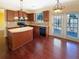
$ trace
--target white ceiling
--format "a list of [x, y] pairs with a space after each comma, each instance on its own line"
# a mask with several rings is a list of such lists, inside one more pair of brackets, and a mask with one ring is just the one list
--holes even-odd
[[[34, 10], [42, 8], [49, 6], [52, 6], [50, 5], [54, 6], [56, 4], [56, 0], [23, 0], [23, 9]], [[15, 9], [16, 10], [20, 9], [20, 0], [0, 0], [0, 8], [11, 9]], [[65, 4], [70, 3], [76, 1], [78, 2], [78, 0], [60, 0], [61, 3]]]

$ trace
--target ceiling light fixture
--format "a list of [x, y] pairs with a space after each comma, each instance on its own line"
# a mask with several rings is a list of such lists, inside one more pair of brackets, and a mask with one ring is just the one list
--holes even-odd
[[16, 19], [21, 20], [27, 20], [28, 18], [23, 16], [23, 0], [20, 0], [20, 17], [19, 15], [19, 11], [18, 13], [18, 17], [14, 17], [15, 21]]
[[55, 6], [54, 11], [56, 13], [61, 13], [63, 8], [62, 4], [58, 1], [60, 0], [57, 0], [57, 2]]

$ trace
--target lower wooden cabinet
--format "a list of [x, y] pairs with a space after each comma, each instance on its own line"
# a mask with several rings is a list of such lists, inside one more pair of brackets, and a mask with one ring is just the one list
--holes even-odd
[[49, 34], [48, 29], [48, 27], [35, 26], [33, 26], [34, 28], [33, 33], [35, 38], [36, 37], [40, 37], [40, 36], [44, 37], [48, 37], [48, 32]]
[[37, 26], [33, 26], [34, 28], [33, 33], [34, 37], [38, 37], [39, 35], [39, 27]]
[[33, 40], [33, 30], [29, 30], [29, 31], [20, 32], [16, 33], [12, 33], [8, 31], [8, 45], [9, 49], [13, 51], [14, 50], [18, 48], [23, 46], [25, 44]]

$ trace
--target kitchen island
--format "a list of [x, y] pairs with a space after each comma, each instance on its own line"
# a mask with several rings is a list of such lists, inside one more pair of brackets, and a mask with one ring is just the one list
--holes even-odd
[[18, 28], [8, 29], [8, 45], [9, 49], [14, 50], [18, 48], [23, 46], [25, 44], [33, 40], [33, 27], [20, 27], [22, 28]]

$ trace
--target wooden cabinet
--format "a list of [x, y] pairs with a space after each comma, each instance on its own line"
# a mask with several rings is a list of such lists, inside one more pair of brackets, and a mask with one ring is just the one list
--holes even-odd
[[27, 13], [25, 12], [23, 12], [23, 16], [26, 17], [27, 17]]
[[44, 11], [43, 13], [44, 17], [44, 21], [49, 21], [49, 11]]
[[7, 21], [15, 21], [14, 17], [19, 17], [23, 16], [28, 18], [27, 21], [34, 21], [34, 13], [31, 13], [29, 14], [25, 12], [18, 11], [6, 10], [6, 17]]
[[34, 31], [33, 35], [34, 33], [34, 37], [38, 37], [39, 35], [39, 27], [37, 26], [33, 26], [34, 28], [33, 33]]
[[[28, 43], [33, 40], [33, 29], [29, 29], [31, 30], [28, 30], [20, 32], [16, 32], [14, 33], [8, 30], [8, 48], [12, 50], [16, 50], [18, 48], [22, 47], [23, 45]], [[26, 29], [28, 29], [27, 27]]]
[[[27, 17], [27, 13], [25, 12], [18, 11], [6, 10], [6, 17], [7, 21], [17, 21], [13, 18], [16, 17], [21, 17], [22, 16]], [[29, 16], [30, 18], [30, 15]], [[32, 17], [32, 16], [31, 15], [31, 17]]]
[[34, 21], [34, 13], [29, 13], [31, 14], [27, 14], [28, 20], [29, 21]]
[[18, 15], [19, 17], [24, 16], [22, 17], [27, 17], [27, 13], [25, 12], [18, 11]]
[[6, 13], [7, 21], [13, 21], [14, 19], [14, 11], [10, 10], [6, 10]]
[[18, 11], [13, 11], [14, 13], [14, 17], [18, 17]]
[[[34, 37], [40, 37], [40, 36], [48, 37], [49, 31], [48, 31], [48, 27], [41, 27], [41, 26], [33, 26], [34, 27], [34, 30], [33, 30], [34, 33], [33, 34], [34, 34]], [[44, 35], [41, 35], [40, 30], [41, 28], [46, 28], [43, 30], [43, 32], [42, 32]], [[45, 35], [45, 36], [44, 36]]]
[[[12, 11], [15, 13], [13, 14], [14, 16], [12, 17], [16, 18], [14, 17], [18, 17], [18, 11]], [[14, 19], [15, 21], [17, 20], [15, 19]]]
[[27, 13], [23, 11], [24, 12], [18, 11], [18, 16], [21, 17], [22, 16], [26, 18], [27, 17], [28, 19]]

